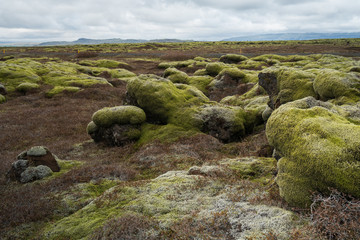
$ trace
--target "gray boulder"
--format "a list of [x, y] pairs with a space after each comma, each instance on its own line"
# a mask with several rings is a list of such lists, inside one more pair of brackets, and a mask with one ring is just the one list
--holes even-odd
[[27, 183], [33, 181], [42, 179], [53, 174], [52, 170], [48, 167], [43, 165], [40, 165], [36, 167], [29, 167], [25, 169], [26, 170], [21, 173], [20, 182], [23, 183]]

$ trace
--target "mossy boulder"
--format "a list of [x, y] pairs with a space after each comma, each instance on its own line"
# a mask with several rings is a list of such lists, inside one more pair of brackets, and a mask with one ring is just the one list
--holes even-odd
[[272, 67], [262, 71], [259, 75], [259, 83], [268, 93], [270, 98], [269, 105], [273, 110], [278, 107], [282, 104], [309, 96], [316, 97], [317, 95], [314, 89], [313, 85], [316, 75], [310, 72], [299, 70], [300, 69], [281, 67]]
[[141, 124], [146, 121], [146, 117], [145, 112], [141, 109], [137, 107], [133, 106], [118, 106], [114, 107], [107, 107], [100, 110], [94, 113], [92, 117], [92, 121], [99, 127], [109, 127], [112, 125], [117, 124], [122, 125], [127, 124], [136, 125]]
[[23, 83], [19, 84], [16, 88], [16, 90], [22, 93], [27, 94], [25, 93], [30, 92], [40, 88], [39, 84], [33, 83]]
[[180, 83], [187, 84], [189, 83], [188, 79], [188, 75], [186, 73], [176, 69], [177, 68], [167, 68], [164, 72], [163, 76], [166, 78], [167, 78], [174, 83]]
[[279, 172], [276, 180], [280, 188], [280, 193], [286, 201], [295, 206], [302, 207], [309, 207], [311, 203], [311, 193], [317, 191], [324, 194], [328, 193], [329, 188], [335, 188], [342, 192], [352, 195], [360, 198], [360, 125], [355, 124], [339, 114], [335, 109], [331, 109], [331, 104], [325, 103], [318, 101], [311, 97], [307, 97], [281, 106], [273, 112], [268, 120], [266, 128], [266, 132], [269, 142], [282, 157], [278, 163], [278, 168]]
[[7, 91], [11, 92], [15, 91], [17, 86], [22, 83], [26, 82], [31, 83], [37, 83], [41, 82], [41, 78], [36, 72], [35, 67], [41, 65], [41, 64], [29, 59], [24, 59], [19, 60], [17, 59], [12, 59], [4, 62], [0, 62], [0, 80], [4, 85], [6, 87]]
[[49, 90], [46, 94], [47, 97], [52, 97], [56, 95], [60, 94], [64, 92], [70, 92], [74, 93], [79, 91], [82, 90], [78, 87], [66, 86], [55, 86], [53, 89]]
[[0, 95], [0, 104], [6, 102], [6, 97], [1, 94]]
[[235, 64], [240, 62], [243, 61], [247, 60], [248, 58], [245, 56], [237, 54], [227, 54], [222, 56], [221, 56], [219, 60], [220, 62], [229, 63], [233, 63]]
[[315, 91], [319, 94], [321, 99], [326, 101], [326, 100], [338, 98], [343, 97], [347, 97], [351, 101], [356, 102], [360, 100], [360, 74], [356, 73], [347, 73], [336, 70], [328, 69], [325, 70], [321, 70], [317, 75], [314, 81], [314, 87]]
[[125, 67], [129, 67], [129, 65], [127, 63], [123, 62], [121, 62], [113, 60], [106, 59], [103, 59], [99, 60], [85, 60], [79, 61], [79, 64], [85, 66], [99, 67], [106, 68], [114, 68]]
[[246, 113], [242, 108], [238, 107], [212, 106], [207, 106], [205, 105], [199, 109], [199, 111], [196, 115], [197, 118], [201, 120], [201, 131], [213, 136], [223, 142], [230, 142], [239, 140], [244, 137], [247, 131], [251, 132], [253, 130], [247, 129], [248, 124], [249, 126], [248, 117], [249, 113]]
[[145, 112], [141, 109], [137, 107], [133, 106], [118, 106], [114, 107], [107, 107], [100, 110], [94, 113], [92, 117], [92, 121], [88, 124], [87, 128], [87, 132], [92, 138], [96, 142], [103, 142], [108, 145], [113, 146], [121, 146], [139, 139], [141, 135], [141, 124], [145, 122], [146, 118]]
[[209, 84], [213, 81], [213, 77], [206, 75], [204, 76], [190, 76], [188, 79], [188, 84], [195, 87], [201, 91], [206, 95], [208, 94], [208, 92]]
[[230, 66], [221, 62], [211, 62], [213, 63], [208, 63], [205, 68], [208, 75], [212, 76], [216, 76], [224, 69], [230, 67]]
[[148, 120], [159, 123], [168, 123], [170, 118], [182, 111], [182, 109], [203, 104], [209, 101], [205, 95], [197, 89], [193, 87], [184, 84], [176, 85], [169, 80], [152, 75], [143, 75], [129, 82], [127, 86], [127, 92], [128, 100], [131, 104], [136, 105], [143, 109], [147, 116]]

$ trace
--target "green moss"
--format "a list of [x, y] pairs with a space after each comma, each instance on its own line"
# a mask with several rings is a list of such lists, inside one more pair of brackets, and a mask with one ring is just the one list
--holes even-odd
[[287, 61], [287, 57], [285, 56], [278, 55], [274, 54], [264, 54], [266, 55], [262, 55], [251, 58], [251, 60], [256, 61], [261, 61], [265, 62], [271, 60], [283, 61]]
[[205, 68], [207, 73], [211, 76], [215, 76], [219, 74], [223, 69], [230, 67], [229, 65], [219, 62], [211, 62], [213, 63], [208, 63]]
[[[118, 106], [114, 107], [107, 107], [100, 110], [99, 110], [93, 114], [92, 119], [92, 120], [96, 126], [101, 127], [109, 127], [113, 125], [114, 124], [124, 125], [125, 124], [130, 124], [134, 125], [141, 124], [146, 121], [146, 116], [143, 110], [137, 107], [133, 106]], [[91, 129], [89, 130], [92, 130], [92, 124], [90, 125]]]
[[195, 61], [191, 59], [190, 60], [182, 61], [165, 62], [160, 63], [158, 66], [160, 68], [166, 69], [167, 68], [174, 68], [189, 67], [195, 63]]
[[317, 191], [326, 193], [329, 187], [335, 188], [345, 193], [350, 194], [356, 197], [360, 197], [360, 188], [358, 184], [360, 181], [359, 146], [360, 148], [360, 126], [353, 123], [336, 113], [333, 108], [332, 110], [327, 109], [325, 104], [312, 98], [306, 98], [298, 101], [285, 104], [272, 113], [267, 123], [266, 132], [269, 142], [285, 159], [279, 163], [280, 170], [277, 181], [280, 188], [281, 195], [292, 205], [304, 207], [308, 207], [311, 202], [310, 196], [310, 192]]
[[293, 68], [280, 67], [280, 68], [276, 67], [272, 67], [262, 71], [262, 73], [271, 74], [275, 76], [277, 80], [277, 85], [279, 92], [274, 102], [279, 102], [282, 104], [309, 96], [316, 97], [317, 95], [314, 90], [313, 85], [314, 80], [316, 75], [310, 72], [300, 70]]
[[320, 95], [321, 99], [326, 100], [343, 97], [343, 96], [353, 100], [354, 103], [360, 100], [360, 83], [359, 76], [354, 73], [346, 73], [335, 70], [325, 69], [327, 70], [321, 70], [316, 77], [314, 83], [314, 88], [316, 92]]
[[80, 161], [70, 160], [63, 160], [57, 159], [56, 161], [60, 167], [60, 171], [58, 172], [53, 172], [53, 174], [45, 179], [46, 180], [50, 180], [58, 177], [68, 172], [72, 169], [80, 166], [84, 163]]
[[143, 124], [141, 130], [141, 136], [137, 144], [141, 145], [152, 142], [156, 140], [167, 143], [174, 142], [178, 140], [179, 138], [188, 137], [192, 136], [199, 133], [200, 132], [195, 129], [186, 129], [180, 126], [177, 126], [173, 124], [161, 125], [147, 124]]
[[193, 75], [196, 76], [205, 76], [209, 74], [207, 72], [206, 69], [198, 69], [200, 70], [196, 70]]
[[1, 94], [0, 95], [0, 104], [6, 102], [6, 97]]
[[235, 54], [227, 54], [222, 56], [221, 56], [219, 60], [222, 62], [227, 63], [238, 63], [242, 61], [244, 61], [248, 59], [246, 56]]
[[88, 134], [90, 134], [95, 133], [98, 129], [98, 127], [92, 120], [87, 126], [86, 130]]
[[117, 68], [120, 66], [130, 66], [126, 63], [113, 60], [106, 59], [102, 59], [100, 60], [85, 60], [79, 61], [79, 64], [85, 66], [99, 67], [106, 68]]
[[266, 62], [262, 61], [255, 61], [251, 59], [249, 59], [244, 61], [239, 64], [237, 64], [237, 67], [241, 69], [247, 69], [254, 70], [252, 69], [260, 70], [267, 67], [269, 65]]
[[205, 94], [209, 93], [208, 92], [208, 88], [210, 83], [212, 82], [213, 78], [209, 76], [192, 76], [188, 78], [188, 81], [190, 85], [195, 87], [201, 91]]
[[18, 91], [24, 93], [28, 92], [32, 90], [39, 89], [40, 86], [38, 84], [34, 83], [22, 83], [20, 84], [16, 87], [17, 92]]
[[174, 83], [179, 83], [188, 84], [188, 75], [186, 73], [176, 69], [177, 68], [167, 68], [164, 72], [164, 77], [167, 78]]
[[135, 100], [138, 105], [144, 110], [149, 119], [159, 121], [163, 123], [167, 123], [169, 118], [185, 107], [189, 107], [193, 105], [199, 105], [208, 101], [207, 97], [204, 95], [197, 89], [187, 85], [175, 85], [169, 80], [153, 76], [148, 76], [144, 75], [129, 82], [127, 88], [129, 97]]
[[228, 76], [233, 79], [241, 79], [245, 78], [245, 73], [237, 68], [226, 68], [224, 69], [219, 73], [217, 77], [220, 78], [222, 76], [226, 76], [224, 75]]
[[221, 165], [225, 165], [225, 166], [233, 171], [236, 176], [242, 179], [247, 179], [265, 184], [269, 183], [275, 176], [277, 169], [277, 163], [276, 159], [272, 158], [258, 158], [248, 157], [250, 158], [230, 159], [221, 162]]
[[32, 67], [35, 67], [42, 64], [36, 62], [29, 59], [13, 59], [5, 62], [0, 62], [0, 82], [3, 83], [9, 93], [10, 92], [15, 91], [17, 86], [22, 83], [28, 82], [29, 83], [41, 83], [41, 78], [37, 74]]
[[78, 87], [61, 86], [60, 86], [55, 86], [55, 87], [46, 93], [47, 98], [48, 97], [52, 97], [59, 94], [65, 92], [63, 91], [72, 92], [76, 92], [80, 91], [80, 88]]

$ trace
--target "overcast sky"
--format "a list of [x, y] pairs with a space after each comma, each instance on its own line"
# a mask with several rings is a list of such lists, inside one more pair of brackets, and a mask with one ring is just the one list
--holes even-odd
[[163, 38], [171, 38], [201, 40], [219, 40], [231, 37], [266, 33], [321, 32], [360, 32], [360, 0], [354, 0], [216, 0], [128, 0], [6, 0], [0, 0], [0, 42], [9, 41], [36, 41], [75, 40], [79, 38], [93, 38], [97, 39], [114, 38], [158, 39]]

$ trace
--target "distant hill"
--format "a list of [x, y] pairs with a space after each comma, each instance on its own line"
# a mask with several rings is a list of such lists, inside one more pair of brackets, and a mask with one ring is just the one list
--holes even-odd
[[221, 41], [259, 41], [280, 40], [304, 40], [325, 39], [330, 39], [351, 38], [360, 38], [360, 32], [356, 32], [354, 33], [289, 33], [269, 34], [265, 34], [246, 36], [229, 38]]
[[118, 38], [108, 39], [93, 39], [81, 38], [75, 41], [58, 41], [44, 42], [39, 44], [39, 46], [48, 46], [69, 45], [84, 45], [99, 44], [103, 44], [107, 43], [111, 44], [122, 43], [137, 43], [158, 42], [186, 42], [185, 40], [171, 39], [156, 39], [152, 40], [134, 39], [122, 39]]

